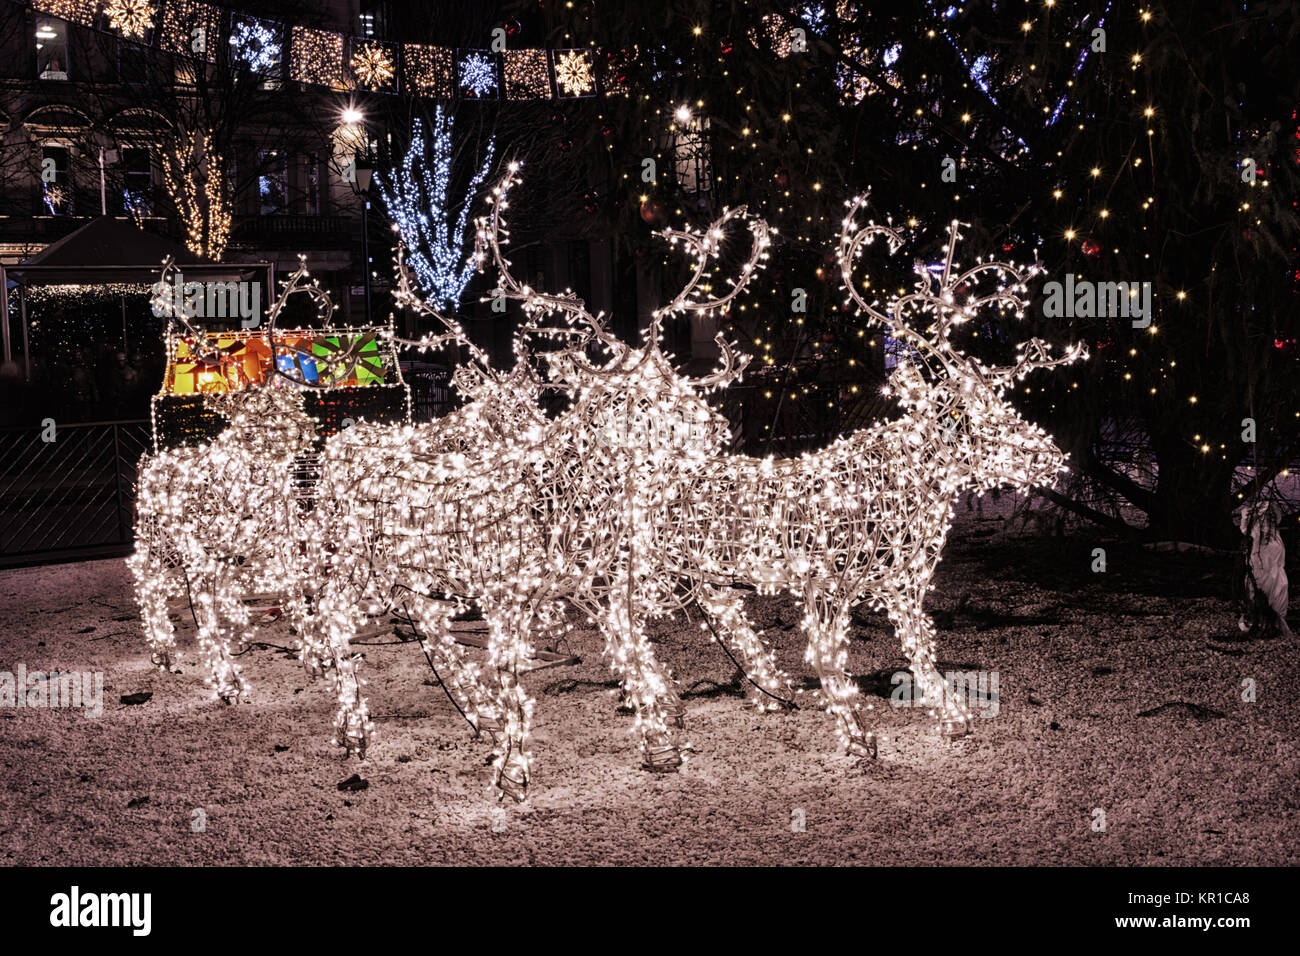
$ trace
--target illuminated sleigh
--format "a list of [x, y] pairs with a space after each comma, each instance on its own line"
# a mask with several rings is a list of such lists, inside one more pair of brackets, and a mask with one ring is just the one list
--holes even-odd
[[[262, 327], [249, 330], [210, 331], [198, 327], [165, 297], [154, 298], [159, 310], [169, 318], [166, 334], [166, 368], [160, 390], [151, 403], [155, 450], [213, 440], [224, 426], [210, 397], [260, 388], [294, 388], [303, 392], [306, 411], [315, 420], [322, 439], [359, 420], [390, 423], [410, 420], [410, 391], [400, 372], [392, 320], [380, 327], [330, 327], [335, 308], [329, 296], [308, 274], [304, 262], [285, 282]], [[322, 328], [281, 330], [275, 327], [290, 296], [301, 293], [310, 299]], [[174, 264], [167, 259], [158, 289], [173, 288]]]
[[[410, 392], [401, 376], [391, 324], [367, 329], [327, 327], [335, 309], [329, 295], [309, 275], [304, 262], [283, 284], [262, 330], [210, 331], [196, 327], [178, 301], [165, 293], [174, 286], [175, 265], [167, 259], [154, 298], [155, 313], [167, 316], [167, 365], [162, 386], [152, 405], [155, 451], [140, 462], [136, 501], [136, 550], [130, 562], [152, 659], [163, 668], [175, 663], [175, 617], [194, 625], [213, 689], [222, 700], [233, 701], [247, 688], [231, 653], [231, 638], [249, 642], [259, 619], [274, 620], [283, 612], [299, 627], [311, 604], [302, 563], [320, 445], [328, 435], [357, 421], [410, 421]], [[289, 298], [299, 292], [310, 298], [322, 329], [276, 330], [276, 324]], [[325, 660], [313, 662], [317, 669], [351, 665]]]

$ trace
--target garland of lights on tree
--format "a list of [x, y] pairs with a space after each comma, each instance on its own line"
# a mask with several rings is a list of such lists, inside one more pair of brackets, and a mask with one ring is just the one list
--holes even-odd
[[[470, 203], [465, 201], [451, 223], [453, 212], [448, 196], [452, 172], [454, 119], [437, 107], [431, 134], [433, 156], [431, 165], [427, 160], [428, 145], [421, 120], [417, 118], [413, 123], [411, 140], [399, 171], [376, 177], [387, 213], [393, 222], [421, 288], [434, 304], [442, 308], [455, 309], [473, 274], [473, 262], [467, 262], [463, 251], [469, 226]], [[489, 140], [481, 166], [471, 179], [465, 195], [473, 198], [490, 169], [495, 149], [494, 137]]]

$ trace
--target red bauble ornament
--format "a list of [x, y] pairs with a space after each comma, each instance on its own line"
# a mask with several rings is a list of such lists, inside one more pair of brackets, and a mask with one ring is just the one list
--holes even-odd
[[643, 221], [656, 228], [662, 227], [667, 222], [667, 211], [663, 204], [653, 199], [648, 199], [640, 204], [640, 214]]
[[1082, 245], [1082, 250], [1085, 255], [1092, 256], [1098, 254], [1100, 251], [1100, 245], [1090, 240], [1085, 240]]

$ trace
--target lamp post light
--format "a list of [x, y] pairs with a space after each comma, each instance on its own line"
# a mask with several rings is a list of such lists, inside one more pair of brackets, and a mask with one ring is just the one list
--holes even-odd
[[368, 248], [368, 212], [370, 204], [369, 194], [374, 168], [369, 158], [358, 155], [354, 160], [355, 178], [352, 185], [362, 202], [363, 273], [364, 287], [364, 307], [365, 323], [368, 327], [371, 323], [371, 266]]
[[344, 167], [343, 176], [362, 203], [363, 279], [365, 301], [364, 305], [366, 324], [371, 324], [371, 273], [368, 240], [368, 228], [369, 194], [374, 168], [370, 158], [370, 140], [365, 125], [365, 115], [353, 104], [349, 103], [340, 114], [341, 125], [337, 133], [343, 146], [352, 152], [353, 160]]

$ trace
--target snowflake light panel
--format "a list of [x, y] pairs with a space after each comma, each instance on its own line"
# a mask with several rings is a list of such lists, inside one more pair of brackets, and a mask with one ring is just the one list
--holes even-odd
[[232, 58], [245, 66], [253, 73], [264, 76], [276, 73], [281, 63], [283, 27], [276, 22], [237, 15], [232, 20], [230, 41]]
[[396, 52], [392, 45], [371, 40], [354, 39], [350, 64], [353, 80], [358, 88], [373, 91], [391, 92], [395, 89], [396, 69]]
[[498, 82], [495, 56], [488, 51], [462, 51], [459, 70], [459, 84], [464, 95], [474, 98], [492, 98], [496, 96]]
[[110, 27], [124, 38], [144, 41], [153, 27], [158, 5], [156, 0], [104, 0], [103, 13]]
[[589, 50], [564, 50], [555, 52], [555, 73], [558, 95], [562, 97], [575, 98], [593, 95], [595, 91], [595, 80], [592, 56]]

